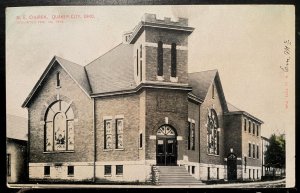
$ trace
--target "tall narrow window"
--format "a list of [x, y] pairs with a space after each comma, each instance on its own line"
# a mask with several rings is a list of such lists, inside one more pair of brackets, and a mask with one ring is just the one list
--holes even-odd
[[139, 64], [138, 60], [139, 62], [138, 54], [138, 50], [137, 48], [136, 55], [136, 65], [137, 77], [139, 73]]
[[217, 179], [219, 179], [219, 168], [217, 168]]
[[188, 125], [188, 150], [190, 150], [191, 146], [190, 147], [191, 141], [191, 123], [189, 120]]
[[214, 90], [215, 92], [215, 87], [213, 83], [212, 86], [212, 96], [213, 100], [215, 96], [214, 97], [215, 93]]
[[56, 86], [59, 87], [60, 85], [60, 72], [57, 72], [56, 75]]
[[210, 179], [210, 167], [208, 167], [208, 172], [207, 170], [208, 175], [207, 179], [208, 178], [209, 181]]
[[249, 179], [251, 179], [251, 169], [249, 169]]
[[171, 48], [171, 77], [176, 77], [177, 75], [177, 56], [176, 43], [172, 43]]
[[139, 148], [142, 148], [143, 146], [143, 136], [141, 132], [139, 135]]
[[255, 149], [255, 144], [253, 144], [253, 151], [252, 149], [253, 154], [253, 158], [255, 158], [255, 153], [256, 155], [255, 151], [256, 147]]
[[257, 156], [256, 156], [258, 160], [259, 158], [259, 146], [257, 144]]
[[219, 127], [218, 122], [218, 117], [216, 111], [213, 109], [208, 109], [208, 113], [206, 125], [207, 129], [207, 140], [208, 154], [218, 154], [219, 143], [218, 134]]
[[7, 154], [7, 176], [11, 176], [11, 154]]
[[142, 45], [140, 45], [140, 58], [142, 58]]
[[248, 120], [244, 119], [244, 131], [247, 131], [247, 121]]
[[163, 76], [163, 44], [160, 40], [158, 43], [157, 54], [157, 75], [159, 76]]
[[195, 150], [195, 123], [191, 123], [191, 149], [194, 150]]
[[217, 151], [216, 149], [216, 154], [219, 155], [219, 143], [220, 131], [217, 130], [217, 137], [216, 135], [217, 139], [217, 143], [216, 145]]
[[251, 121], [247, 122], [249, 123], [248, 128], [249, 126], [249, 131], [247, 132], [251, 133]]
[[122, 149], [123, 147], [123, 119], [117, 119], [116, 122], [116, 149]]
[[253, 135], [255, 135], [255, 131], [256, 129], [254, 121], [253, 123], [253, 130], [252, 128]]
[[251, 143], [249, 143], [248, 156], [249, 157], [251, 157], [251, 146], [252, 148]]
[[140, 81], [142, 81], [142, 59], [140, 62]]
[[259, 125], [255, 125], [257, 126], [256, 129], [257, 127], [257, 132], [256, 133], [258, 137], [259, 135]]
[[104, 149], [112, 149], [112, 124], [111, 120], [105, 120], [104, 123]]
[[195, 174], [195, 166], [192, 166], [192, 174]]

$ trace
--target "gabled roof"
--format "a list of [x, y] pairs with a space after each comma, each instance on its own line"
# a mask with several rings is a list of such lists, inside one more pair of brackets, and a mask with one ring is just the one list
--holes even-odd
[[222, 87], [219, 75], [217, 70], [215, 69], [213, 70], [203, 71], [199, 72], [189, 73], [188, 76], [189, 81], [189, 85], [192, 86], [192, 94], [196, 96], [202, 100], [203, 102], [205, 99], [207, 94], [210, 87], [215, 80], [216, 82], [216, 87], [218, 90], [218, 91], [220, 98], [222, 107], [225, 113], [226, 111], [227, 113], [228, 109], [227, 104]]
[[7, 138], [23, 140], [28, 140], [27, 133], [28, 135], [28, 121], [26, 118], [14, 115], [8, 114], [6, 114], [6, 136]]
[[57, 56], [54, 56], [53, 58], [39, 79], [22, 105], [22, 107], [26, 107], [29, 102], [43, 81], [54, 64], [59, 64], [70, 76], [79, 86], [87, 95], [89, 98], [90, 96], [91, 90], [86, 72], [84, 67], [82, 66]]
[[94, 94], [102, 93], [107, 92], [112, 92], [116, 91], [133, 89], [137, 86], [134, 80], [133, 59], [133, 45], [127, 44], [119, 44], [117, 46], [98, 58], [85, 66], [92, 90]]

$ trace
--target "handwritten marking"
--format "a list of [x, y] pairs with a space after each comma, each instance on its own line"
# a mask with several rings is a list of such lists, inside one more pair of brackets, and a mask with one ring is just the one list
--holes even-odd
[[279, 67], [283, 70], [284, 74], [285, 72], [284, 79], [285, 77], [284, 88], [284, 95], [285, 99], [284, 106], [285, 104], [285, 109], [288, 109], [289, 103], [288, 99], [289, 93], [289, 89], [288, 84], [289, 86], [288, 78], [288, 74], [290, 61], [291, 57], [290, 58], [291, 50], [291, 44], [292, 44], [290, 40], [286, 40], [285, 42], [284, 40], [284, 47], [283, 52], [285, 56], [284, 63], [284, 64]]

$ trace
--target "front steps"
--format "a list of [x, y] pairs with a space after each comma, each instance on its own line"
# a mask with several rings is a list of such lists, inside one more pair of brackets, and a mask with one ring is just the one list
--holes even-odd
[[200, 181], [196, 179], [188, 173], [184, 166], [156, 166], [156, 167], [158, 171], [158, 177], [157, 184], [160, 185], [189, 185], [187, 186], [192, 185], [190, 186], [197, 185], [202, 185], [204, 184]]

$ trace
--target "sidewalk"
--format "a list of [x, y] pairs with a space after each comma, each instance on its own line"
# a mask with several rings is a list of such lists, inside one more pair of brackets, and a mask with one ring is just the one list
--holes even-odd
[[10, 184], [10, 186], [8, 187], [20, 189], [21, 188], [32, 188], [34, 189], [39, 188], [43, 189], [48, 188], [46, 189], [59, 188], [111, 188], [257, 188], [257, 186], [262, 187], [272, 185], [279, 184], [283, 184], [285, 183], [285, 179], [281, 179], [281, 180], [272, 181], [254, 182], [241, 183], [219, 184], [215, 184], [205, 185], [207, 184], [199, 185], [193, 185], [186, 186], [182, 185], [178, 186], [171, 185], [173, 186], [163, 185], [165, 186], [157, 185], [110, 185], [88, 184]]

